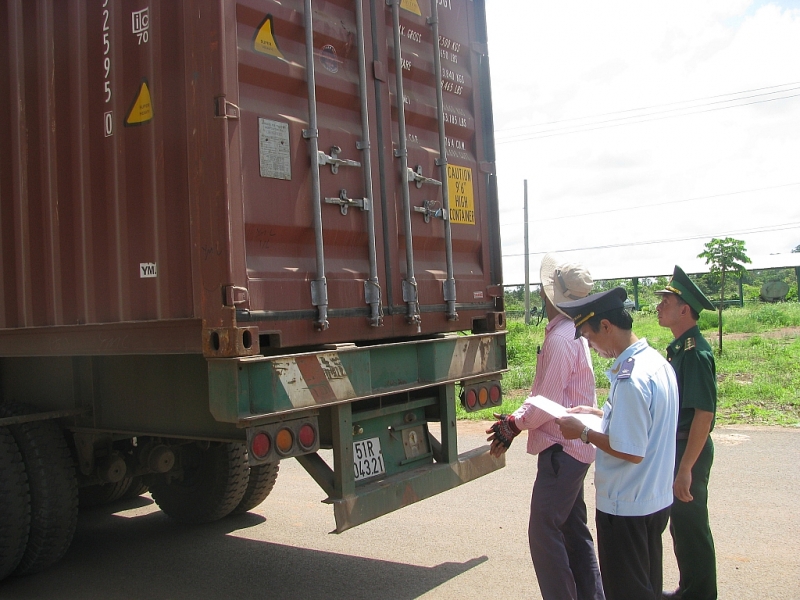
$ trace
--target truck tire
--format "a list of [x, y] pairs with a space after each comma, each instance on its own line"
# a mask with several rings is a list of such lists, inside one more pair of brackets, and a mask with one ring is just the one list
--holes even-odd
[[70, 545], [77, 525], [78, 497], [78, 487], [73, 459], [61, 428], [53, 421], [38, 421], [13, 425], [9, 427], [20, 451], [28, 478], [30, 492], [31, 518], [30, 531], [25, 552], [14, 574], [25, 575], [42, 571], [62, 558]]
[[181, 478], [161, 478], [151, 485], [151, 493], [154, 500], [165, 514], [179, 522], [193, 524], [214, 522], [230, 514], [240, 503], [248, 484], [248, 468], [245, 445], [237, 443], [212, 443], [206, 448], [196, 443], [181, 447], [180, 462], [182, 473]]
[[239, 504], [232, 512], [232, 514], [241, 514], [249, 511], [261, 504], [271, 492], [275, 484], [279, 469], [279, 462], [274, 462], [250, 467], [247, 487], [244, 495]]
[[79, 488], [79, 508], [85, 509], [104, 505], [113, 502], [122, 498], [131, 486], [133, 479], [127, 476], [118, 482], [92, 485]]
[[21, 455], [10, 431], [5, 427], [0, 427], [0, 581], [8, 576], [19, 565], [27, 546], [30, 523], [30, 498], [28, 482]]
[[144, 483], [141, 476], [134, 476], [128, 488], [120, 498], [122, 500], [127, 500], [135, 498], [144, 494], [149, 491], [149, 486]]

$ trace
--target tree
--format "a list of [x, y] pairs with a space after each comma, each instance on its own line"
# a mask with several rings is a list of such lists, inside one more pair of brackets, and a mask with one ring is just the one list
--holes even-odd
[[722, 312], [724, 304], [725, 276], [729, 272], [742, 276], [747, 271], [742, 263], [751, 263], [750, 259], [746, 254], [745, 241], [729, 238], [719, 239], [713, 237], [710, 242], [705, 244], [705, 251], [699, 254], [697, 258], [704, 258], [712, 276], [720, 281], [720, 300], [718, 306], [718, 324], [719, 354], [722, 355]]

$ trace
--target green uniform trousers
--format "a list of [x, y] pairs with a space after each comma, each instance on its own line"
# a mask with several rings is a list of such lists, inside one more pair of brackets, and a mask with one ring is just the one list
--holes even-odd
[[[683, 600], [717, 600], [716, 562], [714, 543], [709, 523], [707, 502], [709, 477], [714, 455], [713, 443], [710, 435], [692, 470], [692, 483], [690, 489], [693, 498], [692, 502], [683, 502], [675, 498], [670, 512], [670, 532], [673, 539], [674, 549], [680, 573], [679, 587]], [[687, 440], [679, 440], [677, 444], [676, 463], [675, 473], [686, 448]]]

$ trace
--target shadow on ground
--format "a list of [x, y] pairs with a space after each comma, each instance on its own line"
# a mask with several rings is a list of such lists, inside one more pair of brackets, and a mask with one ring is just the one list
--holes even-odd
[[331, 598], [369, 599], [388, 597], [402, 600], [416, 598], [488, 560], [485, 555], [462, 563], [444, 563], [431, 567], [371, 559], [245, 539], [227, 534], [259, 525], [266, 520], [264, 516], [250, 513], [227, 518], [205, 526], [188, 526], [177, 524], [159, 512], [130, 517], [115, 513], [152, 504], [146, 496], [125, 503], [81, 512], [77, 531], [72, 546], [63, 560], [43, 573], [18, 579], [10, 578], [0, 584], [0, 598], [89, 598], [120, 599], [143, 598], [163, 599], [246, 598], [316, 599]]

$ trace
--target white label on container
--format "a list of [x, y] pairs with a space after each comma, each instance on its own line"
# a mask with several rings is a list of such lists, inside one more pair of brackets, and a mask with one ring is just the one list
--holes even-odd
[[157, 267], [156, 263], [140, 263], [140, 278], [153, 278], [157, 277]]
[[259, 155], [260, 177], [273, 178], [285, 180], [291, 180], [291, 156], [288, 123], [259, 118]]

